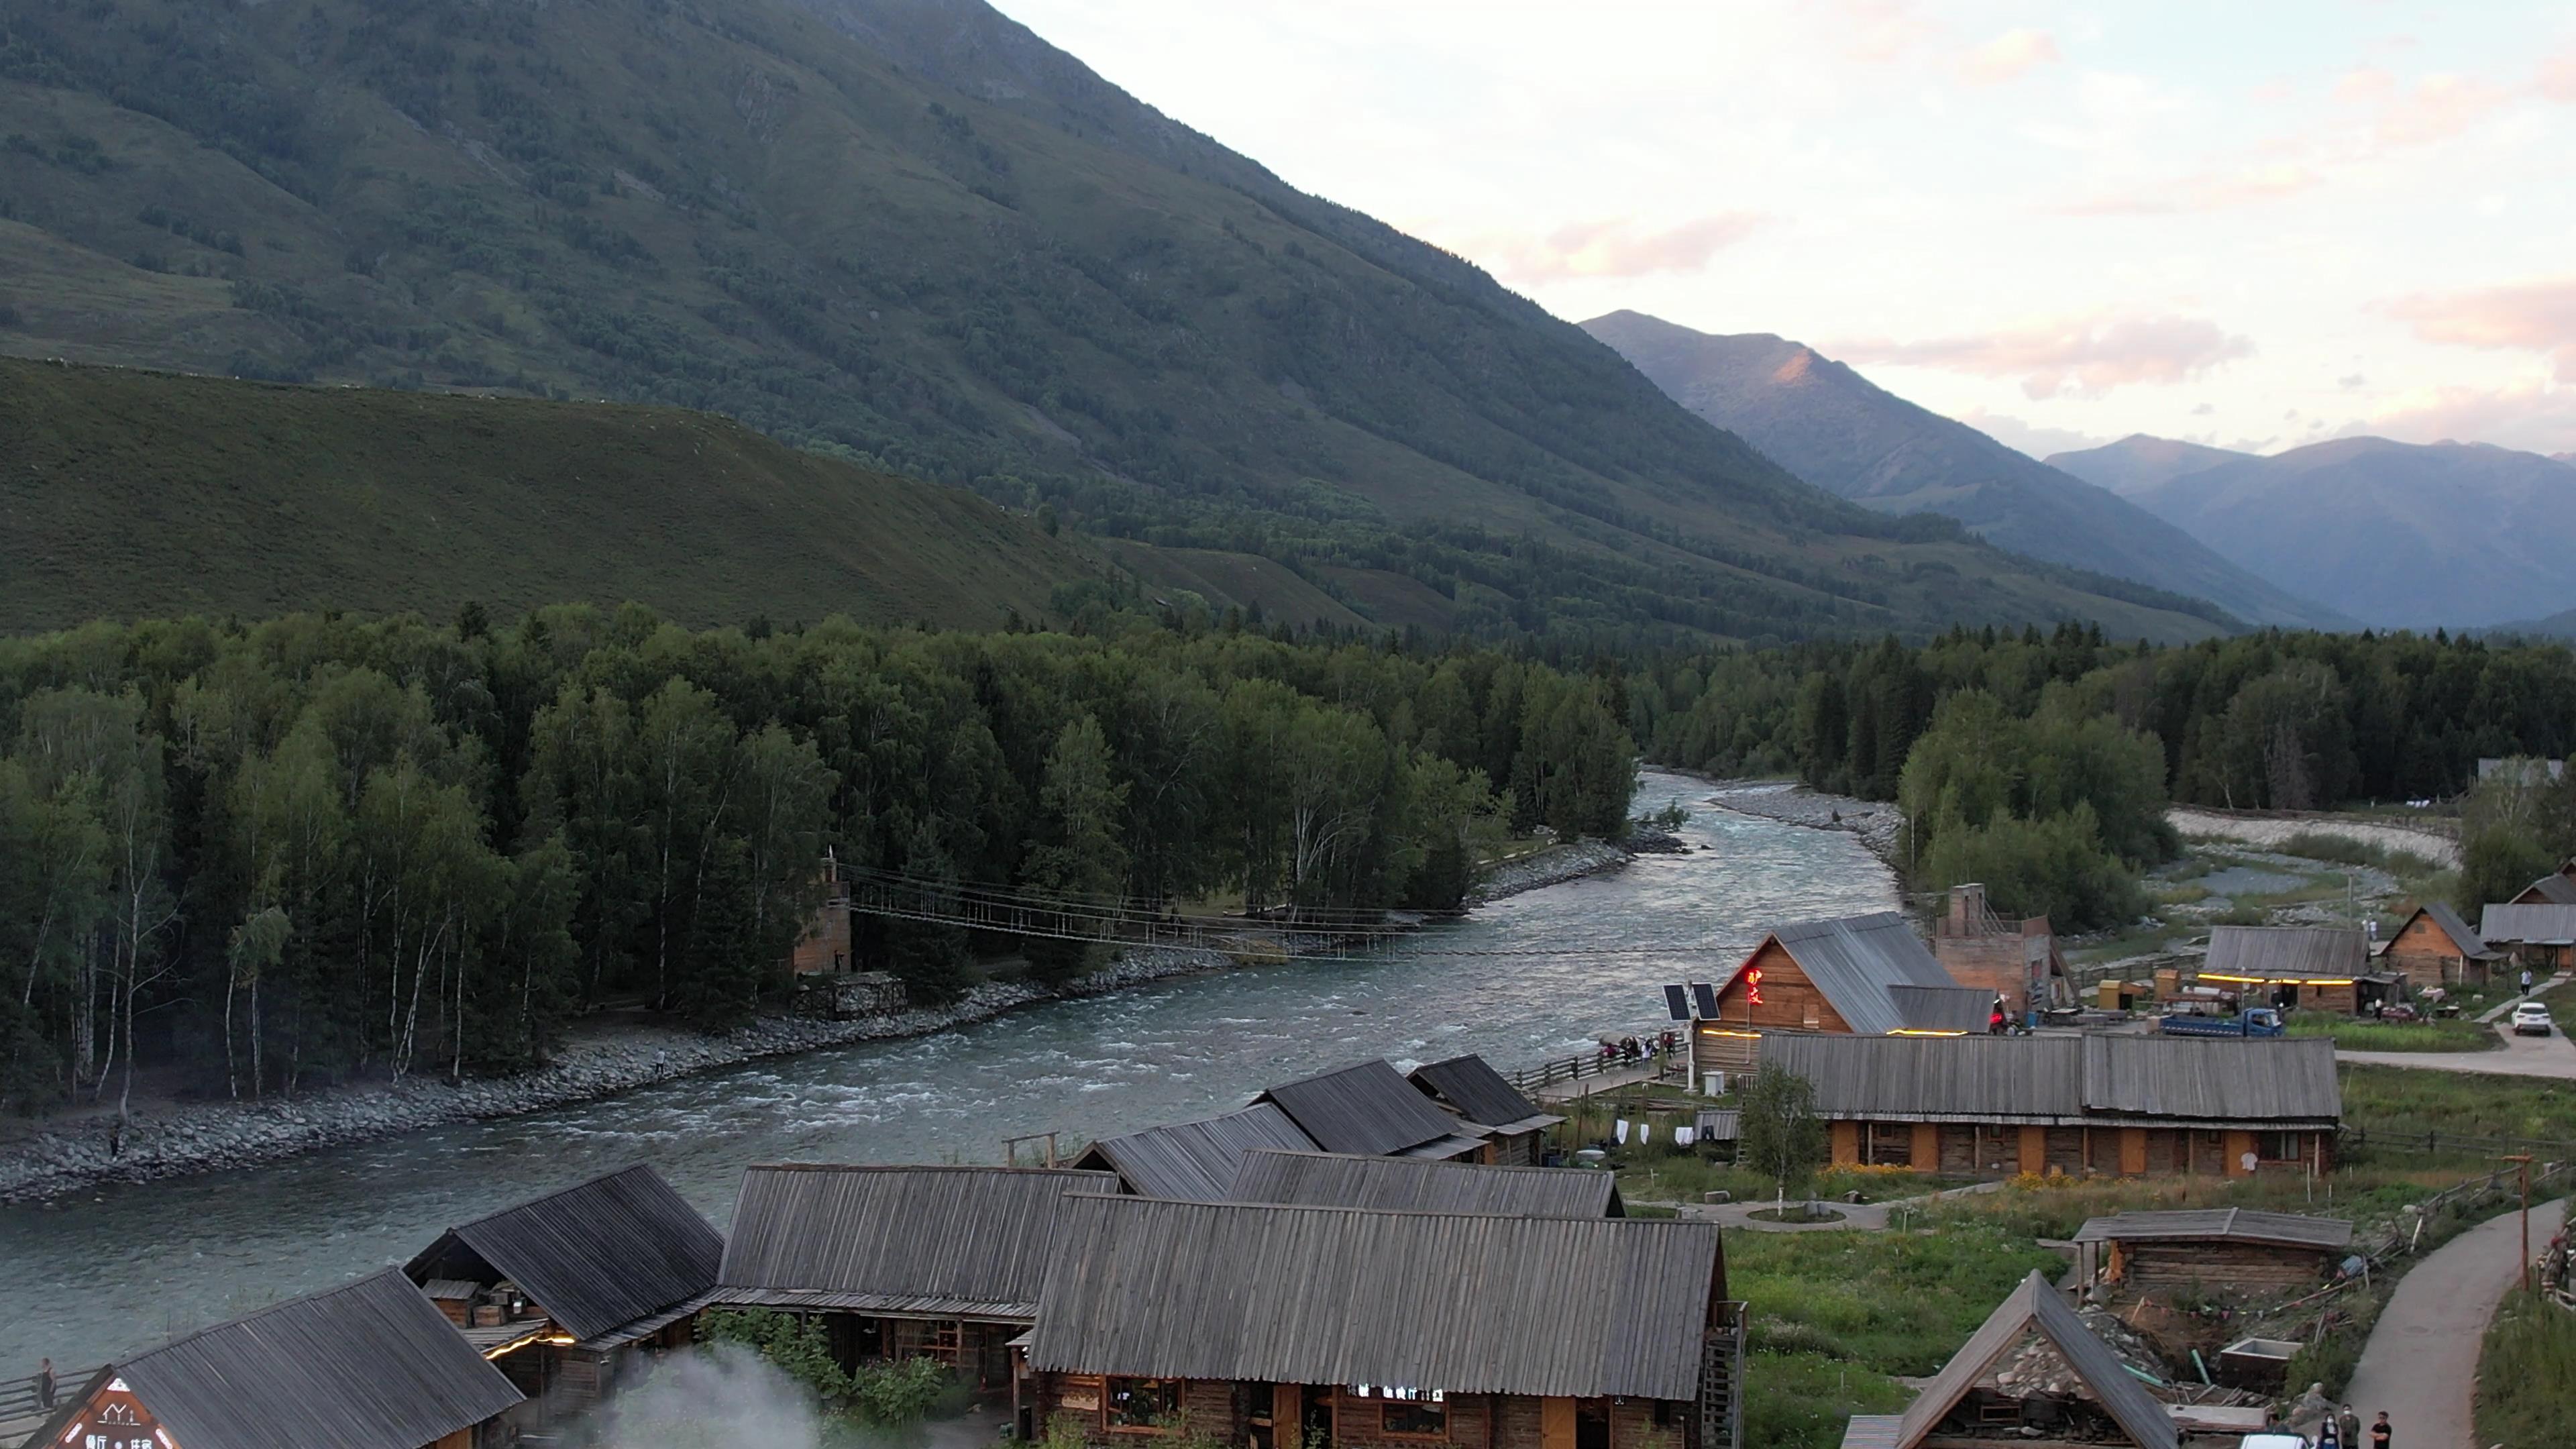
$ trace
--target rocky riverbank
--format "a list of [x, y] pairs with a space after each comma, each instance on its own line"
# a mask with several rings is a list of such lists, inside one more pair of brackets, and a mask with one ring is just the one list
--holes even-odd
[[1584, 840], [1548, 848], [1502, 864], [1473, 892], [1472, 900], [1478, 903], [1490, 902], [1520, 893], [1573, 880], [1625, 865], [1635, 852], [1620, 845], [1594, 840]]
[[1897, 862], [1905, 824], [1903, 812], [1892, 802], [1877, 802], [1819, 792], [1797, 784], [1778, 781], [1715, 780], [1708, 800], [1724, 808], [1805, 827], [1843, 831], [1857, 835], [1865, 847], [1893, 867]]

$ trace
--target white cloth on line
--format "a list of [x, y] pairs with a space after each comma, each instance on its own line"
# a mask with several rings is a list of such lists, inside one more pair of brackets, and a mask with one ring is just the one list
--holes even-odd
[[1626, 1119], [1618, 1119], [1615, 1124], [1615, 1138], [1617, 1142], [1623, 1145], [1627, 1142], [1629, 1133], [1630, 1125]]

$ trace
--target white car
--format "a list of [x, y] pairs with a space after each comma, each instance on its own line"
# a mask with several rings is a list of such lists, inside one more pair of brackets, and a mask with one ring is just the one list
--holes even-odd
[[2243, 1436], [2238, 1449], [2308, 1449], [2308, 1441], [2303, 1435], [2294, 1433], [2261, 1432]]
[[2554, 1026], [2548, 1008], [2538, 1001], [2524, 1001], [2515, 1006], [2511, 1015], [2511, 1028], [2516, 1035], [2528, 1035], [2547, 1036], [2553, 1034]]

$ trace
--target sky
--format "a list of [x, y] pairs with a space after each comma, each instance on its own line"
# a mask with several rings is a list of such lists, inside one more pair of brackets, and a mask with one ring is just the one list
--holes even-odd
[[1893, 391], [2039, 455], [2145, 432], [2268, 453], [2349, 433], [2576, 451], [2576, 5], [2493, 0], [2439, 6], [2384, 0], [2151, 0], [2083, 5], [1950, 0], [998, 0], [1005, 11], [1131, 93], [1310, 190], [1467, 257], [1569, 321], [1627, 307], [1710, 333], [1770, 332], [1807, 342]]

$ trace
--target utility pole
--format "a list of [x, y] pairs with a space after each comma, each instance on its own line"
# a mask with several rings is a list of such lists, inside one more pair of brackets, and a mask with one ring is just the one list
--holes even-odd
[[2530, 1167], [2532, 1156], [2525, 1154], [2504, 1157], [2500, 1160], [2517, 1164], [2520, 1193], [2521, 1263], [2523, 1290], [2528, 1295], [2533, 1289], [2533, 1270], [2530, 1249], [2529, 1217], [2530, 1199]]

